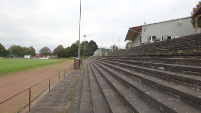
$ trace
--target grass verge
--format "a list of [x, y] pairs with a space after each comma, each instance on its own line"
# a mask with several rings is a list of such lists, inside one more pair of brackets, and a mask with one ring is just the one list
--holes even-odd
[[62, 62], [71, 60], [69, 59], [48, 59], [44, 60], [38, 59], [13, 59], [3, 58], [1, 59], [0, 60], [0, 75], [3, 74], [10, 72], [11, 72], [27, 69], [37, 67], [53, 64]]

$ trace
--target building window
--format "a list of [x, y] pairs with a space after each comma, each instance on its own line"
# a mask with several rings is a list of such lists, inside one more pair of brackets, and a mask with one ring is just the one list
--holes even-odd
[[147, 39], [149, 41], [151, 41], [151, 36], [148, 36]]
[[156, 36], [148, 36], [147, 40], [150, 42], [154, 42], [156, 40]]
[[172, 37], [170, 36], [168, 36], [167, 39], [168, 40], [172, 39]]
[[155, 41], [156, 40], [156, 36], [152, 36], [152, 41]]

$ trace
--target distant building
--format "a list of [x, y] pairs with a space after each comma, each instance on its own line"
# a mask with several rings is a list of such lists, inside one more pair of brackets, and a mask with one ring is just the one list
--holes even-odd
[[108, 52], [112, 50], [104, 48], [100, 48], [95, 51], [93, 56], [103, 56], [108, 55]]
[[117, 51], [118, 50], [118, 46], [117, 48], [116, 44], [115, 44], [110, 47], [112, 52]]
[[132, 42], [132, 47], [142, 45], [140, 44], [152, 43], [158, 41], [162, 41], [175, 38], [178, 38], [182, 36], [190, 35], [195, 33], [195, 30], [191, 23], [191, 17], [184, 17], [186, 18], [181, 18], [167, 21], [155, 23], [149, 24], [144, 23], [146, 24], [139, 26], [137, 26], [129, 28], [127, 35], [125, 39], [126, 40], [131, 40]]
[[43, 55], [38, 53], [36, 53], [35, 56], [37, 58], [43, 58]]
[[31, 55], [24, 55], [24, 58], [28, 58], [27, 59], [31, 58]]

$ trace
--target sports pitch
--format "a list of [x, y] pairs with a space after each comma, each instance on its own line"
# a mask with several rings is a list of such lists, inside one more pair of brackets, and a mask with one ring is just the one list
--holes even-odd
[[17, 71], [31, 68], [43, 66], [51, 64], [53, 64], [66, 61], [70, 60], [68, 59], [48, 59], [44, 60], [36, 59], [12, 59], [4, 58], [0, 58], [0, 75], [5, 73]]

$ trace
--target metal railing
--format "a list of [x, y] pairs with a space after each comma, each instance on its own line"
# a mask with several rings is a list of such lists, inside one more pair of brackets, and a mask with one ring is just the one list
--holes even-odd
[[50, 91], [51, 90], [51, 86], [55, 85], [55, 83], [59, 81], [64, 77], [65, 77], [67, 73], [71, 71], [73, 68], [73, 66], [71, 66], [67, 68], [54, 74], [43, 80], [22, 91], [5, 100], [1, 102], [0, 103], [0, 113], [17, 113], [21, 112], [24, 108], [28, 107], [29, 112], [31, 109], [31, 103], [44, 92], [48, 90]]

